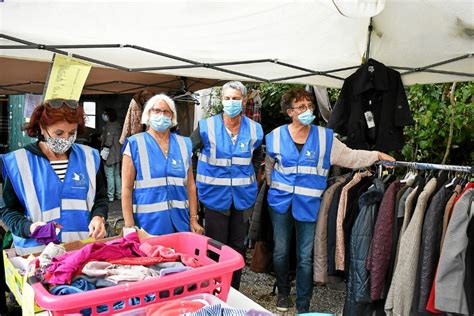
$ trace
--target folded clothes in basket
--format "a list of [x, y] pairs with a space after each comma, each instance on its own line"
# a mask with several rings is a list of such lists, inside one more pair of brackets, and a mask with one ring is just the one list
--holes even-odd
[[66, 253], [63, 255], [52, 259], [52, 264], [47, 270], [52, 274], [47, 283], [60, 285], [63, 284], [70, 284], [73, 276], [86, 262], [93, 260], [97, 260], [99, 261], [108, 259], [138, 256], [145, 256], [145, 254], [139, 250], [140, 242], [136, 233], [132, 233], [122, 238], [105, 243], [99, 242], [88, 244], [79, 250]]

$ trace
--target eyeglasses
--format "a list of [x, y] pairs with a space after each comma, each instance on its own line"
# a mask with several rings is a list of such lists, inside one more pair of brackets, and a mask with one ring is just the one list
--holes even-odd
[[76, 109], [80, 106], [77, 100], [56, 99], [55, 99], [45, 100], [45, 104], [47, 104], [51, 107], [56, 109], [61, 108], [64, 104], [70, 108], [72, 109]]
[[302, 105], [301, 106], [295, 107], [291, 107], [291, 109], [301, 111], [299, 112], [304, 112], [308, 110], [309, 108], [312, 112], [314, 110], [314, 106], [310, 106]]
[[172, 117], [173, 113], [172, 112], [168, 110], [164, 110], [155, 108], [151, 108], [150, 111], [151, 112], [158, 115], [161, 114], [162, 114], [168, 117]]

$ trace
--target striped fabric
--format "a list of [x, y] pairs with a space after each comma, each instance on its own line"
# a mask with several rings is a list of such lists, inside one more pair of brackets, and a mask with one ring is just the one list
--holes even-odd
[[68, 160], [59, 160], [57, 161], [50, 161], [52, 167], [55, 172], [61, 181], [63, 181], [67, 170], [68, 164]]
[[244, 310], [224, 307], [220, 304], [216, 304], [212, 305], [206, 306], [199, 310], [200, 311], [185, 314], [185, 315], [190, 316], [246, 316], [247, 312]]

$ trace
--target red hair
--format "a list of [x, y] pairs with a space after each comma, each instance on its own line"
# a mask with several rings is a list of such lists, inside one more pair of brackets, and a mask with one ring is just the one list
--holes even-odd
[[64, 104], [59, 108], [54, 108], [49, 105], [50, 104], [40, 103], [34, 110], [30, 118], [30, 122], [27, 124], [25, 129], [28, 136], [33, 137], [38, 137], [41, 135], [41, 131], [40, 127], [44, 128], [50, 125], [54, 124], [58, 122], [65, 121], [69, 123], [78, 123], [77, 133], [81, 135], [84, 131], [85, 125], [85, 120], [83, 107], [80, 105], [77, 109], [73, 109]]

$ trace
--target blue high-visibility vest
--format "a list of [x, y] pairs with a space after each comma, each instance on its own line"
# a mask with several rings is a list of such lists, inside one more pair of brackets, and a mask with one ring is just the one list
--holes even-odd
[[263, 131], [260, 124], [242, 115], [238, 136], [234, 145], [225, 127], [222, 115], [216, 115], [199, 121], [199, 126], [203, 147], [199, 155], [196, 180], [199, 199], [207, 208], [219, 211], [229, 210], [232, 204], [238, 210], [243, 210], [251, 207], [255, 204], [257, 193], [257, 185], [252, 160], [253, 151], [261, 144], [263, 137]]
[[293, 217], [300, 221], [315, 222], [319, 211], [321, 197], [327, 186], [327, 177], [330, 167], [330, 160], [333, 138], [333, 130], [313, 125], [306, 141], [300, 153], [296, 147], [288, 129], [288, 125], [283, 125], [274, 130], [266, 136], [267, 154], [276, 161], [271, 176], [271, 185], [268, 194], [268, 203], [277, 213], [286, 213], [291, 205]]
[[144, 132], [128, 137], [131, 155], [136, 172], [136, 178], [133, 193], [133, 208], [135, 224], [154, 236], [177, 232], [190, 231], [189, 206], [187, 183], [192, 151], [192, 146], [189, 138], [170, 133], [168, 157], [163, 154], [158, 144], [151, 134]]
[[[54, 221], [63, 227], [58, 236], [60, 242], [65, 242], [84, 239], [88, 238], [90, 218], [96, 192], [96, 177], [100, 164], [99, 151], [84, 145], [72, 144], [67, 170], [63, 182], [57, 176], [48, 159], [34, 154], [24, 148], [4, 155], [4, 170], [11, 182], [16, 195], [24, 207], [27, 217], [33, 222], [39, 221], [48, 222]], [[13, 235], [13, 241], [18, 254], [26, 254], [40, 251], [45, 247], [34, 240]]]

